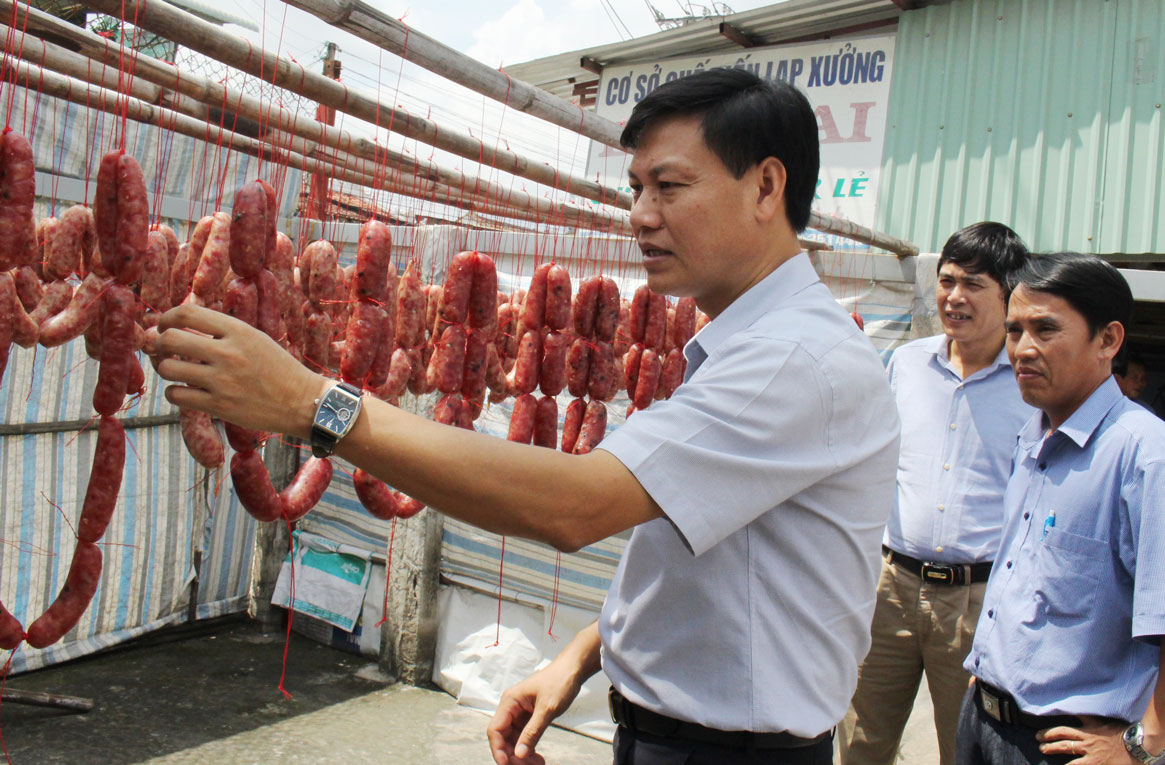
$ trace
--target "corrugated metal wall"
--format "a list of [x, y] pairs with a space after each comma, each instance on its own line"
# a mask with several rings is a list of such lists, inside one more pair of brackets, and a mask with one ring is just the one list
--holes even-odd
[[884, 155], [877, 228], [918, 243], [923, 251], [938, 251], [949, 234], [964, 225], [987, 218], [1010, 224], [1036, 249], [1113, 253], [1165, 252], [1164, 201], [1161, 178], [1165, 132], [1161, 114], [1165, 85], [1165, 11], [1160, 0], [960, 0], [905, 14], [900, 18]]

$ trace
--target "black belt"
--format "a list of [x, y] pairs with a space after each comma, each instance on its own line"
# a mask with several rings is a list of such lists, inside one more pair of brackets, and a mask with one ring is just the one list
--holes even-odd
[[755, 733], [747, 731], [728, 731], [715, 729], [665, 716], [634, 704], [621, 695], [615, 688], [611, 687], [609, 693], [609, 708], [613, 722], [632, 731], [663, 738], [679, 739], [731, 748], [746, 749], [791, 749], [811, 746], [832, 739], [833, 734], [831, 730], [812, 738], [804, 738], [787, 732], [769, 733]]
[[1015, 725], [1021, 725], [1038, 730], [1061, 726], [1080, 728], [1083, 722], [1075, 715], [1035, 715], [1024, 712], [1020, 709], [1013, 696], [977, 678], [975, 680], [974, 696], [978, 705], [987, 715], [1000, 722]]
[[882, 551], [889, 561], [922, 578], [924, 582], [955, 585], [961, 585], [985, 582], [988, 578], [994, 562], [987, 562], [971, 564], [953, 564], [924, 562], [895, 551], [883, 544]]

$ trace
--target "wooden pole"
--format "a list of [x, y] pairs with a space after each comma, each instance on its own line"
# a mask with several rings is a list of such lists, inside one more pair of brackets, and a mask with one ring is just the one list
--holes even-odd
[[[477, 195], [493, 210], [512, 206], [522, 220], [567, 221], [561, 225], [578, 225], [584, 228], [607, 231], [629, 231], [624, 215], [607, 208], [590, 208], [556, 202], [428, 163], [353, 136], [349, 133], [233, 90], [199, 75], [181, 72], [173, 66], [144, 55], [129, 51], [110, 41], [33, 9], [30, 13], [30, 23], [79, 45], [83, 54], [112, 66], [123, 63], [135, 80], [140, 78], [178, 92], [204, 104], [238, 113], [274, 130], [290, 132], [308, 141], [321, 143], [342, 154], [360, 157], [373, 163], [373, 167], [391, 166], [410, 179], [423, 179], [407, 193], [414, 196], [435, 185], [458, 190], [457, 196]], [[0, 0], [0, 14], [11, 11], [11, 0]], [[29, 45], [30, 57], [37, 62], [40, 49]], [[533, 219], [524, 213], [528, 210], [537, 211]], [[60, 48], [63, 55], [78, 56]], [[372, 176], [384, 174], [382, 169]]]
[[43, 692], [27, 691], [5, 688], [2, 694], [3, 701], [22, 704], [62, 709], [79, 712], [90, 712], [95, 704], [92, 699], [68, 695]]
[[630, 194], [558, 170], [543, 162], [532, 160], [511, 151], [486, 146], [481, 140], [438, 125], [401, 109], [349, 89], [341, 83], [305, 69], [302, 65], [263, 49], [246, 40], [164, 2], [142, 0], [85, 0], [87, 6], [119, 18], [132, 19], [136, 25], [252, 75], [377, 126], [457, 155], [586, 199], [630, 209]]
[[[605, 213], [560, 205], [550, 212], [535, 208], [518, 208], [491, 203], [457, 189], [406, 173], [368, 175], [318, 159], [312, 159], [231, 131], [215, 125], [47, 70], [27, 62], [14, 62], [18, 78], [30, 78], [41, 93], [117, 115], [124, 110], [128, 119], [173, 130], [178, 133], [220, 145], [275, 163], [284, 163], [306, 172], [325, 171], [344, 181], [490, 215], [509, 217], [525, 221], [552, 225], [569, 226], [625, 235], [630, 229], [625, 219]], [[24, 44], [53, 46], [30, 37]]]
[[[614, 148], [621, 148], [619, 141], [620, 126], [615, 123], [519, 80], [514, 79], [413, 29], [361, 0], [284, 0], [288, 4], [306, 11], [332, 25], [488, 97]], [[840, 218], [812, 212], [810, 225], [818, 230], [886, 249], [901, 256], [918, 255], [918, 248], [911, 243]], [[619, 206], [630, 209], [621, 199]]]
[[[330, 199], [328, 176], [323, 173], [316, 173], [311, 175], [307, 205], [307, 217], [325, 221], [328, 211]], [[339, 80], [339, 63], [336, 59], [337, 44], [329, 41], [326, 45], [326, 52], [323, 64], [323, 74], [330, 79]], [[316, 119], [320, 122], [331, 126], [335, 126], [335, 109], [321, 104], [317, 108]]]

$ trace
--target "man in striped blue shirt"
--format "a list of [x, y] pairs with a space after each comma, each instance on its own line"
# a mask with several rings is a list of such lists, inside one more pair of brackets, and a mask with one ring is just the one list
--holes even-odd
[[1119, 362], [1134, 301], [1126, 281], [1110, 264], [1092, 256], [1061, 254], [1032, 257], [1014, 274], [1006, 324], [1008, 353], [1024, 400], [1039, 409], [1020, 434], [1004, 502], [1006, 517], [1002, 542], [988, 586], [971, 653], [963, 665], [975, 678], [964, 700], [958, 725], [958, 765], [1049, 763], [1165, 763], [1165, 545], [1165, 423], [1123, 396], [1111, 373], [1114, 358]]

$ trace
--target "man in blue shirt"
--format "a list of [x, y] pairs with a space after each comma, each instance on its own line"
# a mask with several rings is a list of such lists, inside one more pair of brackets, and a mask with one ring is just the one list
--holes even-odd
[[1127, 282], [1110, 264], [1092, 256], [1061, 254], [1032, 257], [1014, 274], [1006, 324], [1008, 353], [1024, 400], [1039, 409], [1020, 433], [1005, 497], [1005, 528], [971, 651], [963, 666], [976, 677], [964, 700], [959, 719], [957, 762], [961, 765], [1028, 763], [1165, 763], [1165, 577], [1165, 423], [1123, 396], [1111, 374], [1114, 359], [1119, 363], [1133, 302]]
[[1022, 401], [1004, 347], [1005, 275], [1020, 265], [1028, 252], [1016, 233], [1002, 223], [980, 222], [956, 231], [944, 245], [938, 264], [937, 307], [944, 333], [905, 344], [894, 351], [887, 371], [902, 423], [895, 506], [883, 542], [883, 563], [872, 630], [872, 645], [860, 668], [858, 686], [838, 739], [843, 763], [857, 765], [891, 765], [896, 758], [902, 735], [924, 672], [932, 699], [942, 765], [953, 764], [959, 707], [970, 678], [961, 666], [968, 652], [1003, 522], [1002, 497], [1010, 470], [1016, 434], [1034, 410]]

